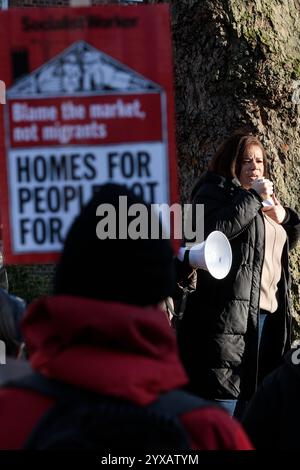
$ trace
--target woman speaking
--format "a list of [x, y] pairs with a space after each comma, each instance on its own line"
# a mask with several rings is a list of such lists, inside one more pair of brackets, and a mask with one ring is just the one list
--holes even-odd
[[204, 204], [204, 227], [205, 239], [214, 229], [223, 232], [230, 241], [233, 255], [231, 272], [224, 280], [216, 280], [206, 271], [198, 270], [196, 291], [188, 297], [185, 313], [178, 327], [178, 339], [181, 356], [190, 378], [190, 390], [206, 398], [216, 400], [233, 415], [240, 417], [247, 402], [254, 392], [260, 379], [278, 365], [282, 356], [290, 346], [291, 320], [289, 293], [290, 277], [288, 265], [288, 249], [294, 247], [300, 234], [300, 220], [294, 211], [281, 205], [273, 192], [273, 186], [268, 177], [265, 151], [259, 140], [251, 134], [235, 133], [222, 144], [212, 159], [209, 170], [201, 176], [192, 193], [192, 204]]

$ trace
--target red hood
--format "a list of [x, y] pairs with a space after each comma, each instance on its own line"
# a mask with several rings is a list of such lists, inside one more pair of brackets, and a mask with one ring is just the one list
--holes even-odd
[[33, 368], [52, 378], [60, 379], [69, 383], [102, 393], [124, 398], [140, 404], [150, 403], [162, 392], [182, 386], [188, 381], [178, 358], [175, 334], [170, 328], [163, 312], [153, 308], [143, 308], [135, 306], [67, 296], [58, 296], [43, 299], [33, 304], [29, 308], [22, 325]]

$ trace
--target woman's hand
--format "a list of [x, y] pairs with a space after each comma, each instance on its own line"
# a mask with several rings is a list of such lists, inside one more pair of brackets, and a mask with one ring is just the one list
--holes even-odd
[[270, 197], [273, 192], [273, 183], [269, 180], [265, 178], [258, 178], [251, 184], [251, 188], [256, 191], [263, 201], [264, 200], [270, 198]]
[[273, 205], [266, 206], [262, 208], [262, 211], [267, 214], [266, 215], [279, 224], [281, 224], [285, 218], [286, 214], [285, 210], [276, 197], [274, 193], [273, 193], [271, 197], [273, 200]]

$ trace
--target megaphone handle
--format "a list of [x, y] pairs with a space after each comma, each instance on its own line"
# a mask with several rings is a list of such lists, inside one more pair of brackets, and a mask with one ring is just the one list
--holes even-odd
[[188, 266], [189, 266], [189, 253], [190, 249], [185, 247], [180, 247], [178, 252], [177, 257], [182, 263]]
[[189, 252], [190, 250], [186, 248], [184, 255], [183, 262], [187, 265], [189, 266]]

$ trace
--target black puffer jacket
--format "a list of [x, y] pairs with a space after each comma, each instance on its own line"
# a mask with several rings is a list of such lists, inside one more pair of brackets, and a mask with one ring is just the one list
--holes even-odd
[[[204, 229], [205, 239], [212, 230], [220, 230], [230, 239], [233, 255], [232, 269], [224, 280], [216, 280], [206, 271], [198, 270], [197, 289], [189, 298], [184, 317], [178, 326], [178, 340], [182, 359], [191, 380], [191, 387], [194, 392], [211, 399], [220, 398], [240, 398], [248, 399], [255, 391], [259, 373], [264, 375], [278, 365], [283, 354], [290, 346], [290, 310], [288, 292], [290, 280], [288, 266], [288, 242], [284, 248], [282, 258], [282, 275], [278, 286], [279, 296], [279, 309], [267, 318], [265, 328], [267, 339], [266, 346], [273, 354], [264, 353], [265, 362], [261, 363], [258, 372], [258, 333], [260, 286], [264, 252], [264, 239], [265, 233], [261, 200], [255, 191], [244, 191], [237, 179], [229, 180], [208, 171], [202, 176], [193, 193], [193, 203], [204, 204]], [[287, 208], [287, 217], [284, 226], [289, 236], [289, 242], [294, 246], [299, 235], [300, 223], [298, 216]]]

